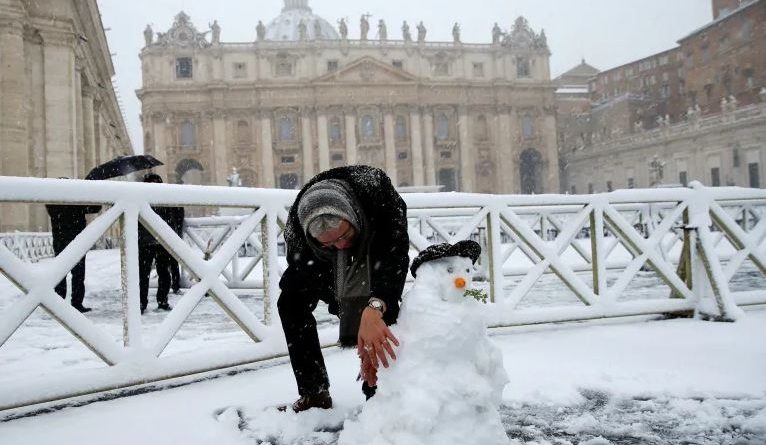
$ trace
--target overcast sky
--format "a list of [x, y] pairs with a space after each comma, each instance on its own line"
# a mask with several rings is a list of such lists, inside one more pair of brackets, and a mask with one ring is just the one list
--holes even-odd
[[[711, 0], [367, 0], [308, 0], [313, 11], [334, 25], [339, 17], [348, 18], [350, 38], [359, 38], [358, 20], [361, 13], [370, 13], [375, 24], [381, 18], [386, 20], [391, 38], [399, 38], [402, 20], [414, 24], [422, 20], [428, 29], [427, 40], [450, 41], [453, 22], [460, 22], [463, 40], [468, 43], [490, 43], [493, 23], [498, 22], [502, 28], [508, 29], [519, 15], [524, 16], [535, 31], [545, 30], [551, 52], [551, 76], [556, 76], [580, 63], [582, 58], [600, 70], [608, 69], [673, 47], [678, 39], [712, 20]], [[131, 138], [137, 153], [142, 150], [142, 133], [139, 119], [140, 105], [134, 92], [141, 87], [141, 70], [138, 55], [144, 43], [142, 32], [147, 24], [151, 24], [155, 32], [165, 32], [172, 24], [174, 16], [181, 10], [185, 11], [199, 30], [204, 31], [215, 18], [221, 24], [221, 41], [255, 41], [255, 25], [259, 19], [267, 24], [280, 13], [284, 2], [280, 0], [98, 0], [114, 60], [117, 85], [121, 96]]]

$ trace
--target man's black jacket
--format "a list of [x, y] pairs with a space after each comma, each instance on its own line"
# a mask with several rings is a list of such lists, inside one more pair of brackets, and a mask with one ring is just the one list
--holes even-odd
[[290, 210], [285, 230], [288, 266], [280, 281], [281, 299], [305, 298], [309, 300], [317, 298], [329, 304], [329, 313], [338, 314], [338, 305], [335, 299], [335, 278], [331, 261], [316, 252], [309, 244], [297, 218], [297, 204], [307, 189], [320, 180], [339, 179], [347, 183], [359, 204], [368, 224], [366, 239], [370, 244], [368, 249], [371, 281], [370, 288], [372, 296], [383, 299], [388, 306], [383, 320], [388, 324], [394, 323], [398, 315], [400, 301], [409, 263], [409, 240], [407, 230], [406, 205], [394, 188], [388, 176], [380, 169], [363, 165], [355, 165], [330, 169], [317, 175], [302, 188]]

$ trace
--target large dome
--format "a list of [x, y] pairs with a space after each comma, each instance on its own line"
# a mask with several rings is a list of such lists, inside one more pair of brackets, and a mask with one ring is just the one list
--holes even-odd
[[[265, 38], [268, 40], [281, 41], [295, 41], [300, 40], [299, 24], [302, 22], [306, 25], [306, 40], [336, 40], [341, 38], [332, 25], [324, 19], [314, 14], [308, 4], [308, 0], [285, 0], [285, 5], [280, 15], [267, 25]], [[317, 36], [317, 30], [319, 30], [319, 36]]]

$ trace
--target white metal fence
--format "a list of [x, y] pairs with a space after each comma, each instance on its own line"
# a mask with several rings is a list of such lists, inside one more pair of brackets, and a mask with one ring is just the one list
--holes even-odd
[[27, 261], [36, 262], [45, 258], [50, 258], [55, 255], [53, 250], [52, 237], [50, 233], [28, 232], [13, 232], [9, 233], [0, 233], [0, 243], [7, 249], [19, 258]]
[[[65, 203], [102, 204], [104, 209], [65, 251], [44, 266], [23, 260], [0, 244], [0, 271], [25, 294], [0, 315], [0, 345], [4, 344], [37, 307], [42, 307], [108, 365], [89, 374], [91, 379], [56, 371], [56, 378], [31, 381], [20, 376], [19, 386], [0, 388], [0, 410], [219, 369], [286, 354], [274, 304], [279, 296], [278, 281], [285, 263], [280, 256], [281, 233], [296, 191], [0, 177], [0, 202]], [[475, 238], [483, 244], [484, 254], [479, 268], [491, 301], [488, 310], [494, 326], [499, 326], [697, 310], [717, 319], [734, 319], [741, 313], [737, 305], [766, 303], [766, 292], [761, 290], [733, 291], [729, 284], [743, 269], [763, 280], [766, 264], [766, 190], [734, 188], [705, 188], [698, 184], [691, 188], [616, 191], [608, 194], [513, 196], [450, 193], [406, 195], [412, 256], [434, 242]], [[112, 337], [62, 300], [52, 288], [115, 223], [120, 227], [121, 243], [123, 338]], [[189, 273], [194, 283], [147, 341], [142, 337], [138, 290], [138, 255], [137, 232], [139, 221], [148, 228]], [[205, 294], [210, 296], [253, 341], [249, 349], [204, 351], [181, 360], [161, 355]], [[242, 216], [188, 220], [185, 243], [150, 207], [163, 205], [247, 209]], [[543, 276], [565, 287], [577, 300], [573, 303], [523, 304]], [[662, 298], [625, 300], [622, 296], [638, 273], [650, 271], [667, 290]], [[232, 290], [239, 288], [258, 289], [262, 292], [263, 317], [256, 316]]]

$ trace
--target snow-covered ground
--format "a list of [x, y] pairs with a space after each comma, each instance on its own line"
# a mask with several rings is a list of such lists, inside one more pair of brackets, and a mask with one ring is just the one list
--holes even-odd
[[[501, 349], [510, 381], [504, 391], [500, 412], [509, 438], [520, 443], [583, 444], [654, 444], [677, 443], [711, 444], [766, 444], [766, 310], [753, 310], [737, 323], [715, 323], [689, 319], [650, 321], [644, 318], [618, 323], [586, 323], [494, 330], [493, 338]], [[0, 444], [94, 444], [98, 443], [205, 444], [333, 444], [344, 419], [356, 415], [364, 400], [355, 378], [358, 366], [354, 351], [331, 349], [325, 352], [335, 405], [332, 411], [278, 414], [268, 406], [293, 400], [297, 396], [292, 372], [286, 360], [271, 361], [259, 369], [187, 385], [69, 408], [24, 418], [11, 418], [0, 412]], [[84, 369], [106, 366], [40, 309], [0, 350], [0, 386], [24, 375], [52, 374], [62, 369]], [[122, 332], [119, 292], [119, 265], [112, 250], [89, 252], [86, 305], [95, 308], [87, 317], [118, 339]], [[212, 301], [204, 299], [170, 345], [166, 354], [178, 354], [206, 347], [232, 347], [250, 342]], [[144, 336], [150, 336], [167, 313], [153, 311], [154, 302], [144, 319]], [[0, 312], [19, 296], [11, 284], [0, 278]], [[243, 296], [245, 303], [258, 313], [262, 313], [258, 296]], [[330, 328], [330, 317], [320, 313], [321, 323]], [[171, 304], [184, 297], [171, 295]], [[654, 289], [647, 279], [646, 289]]]

